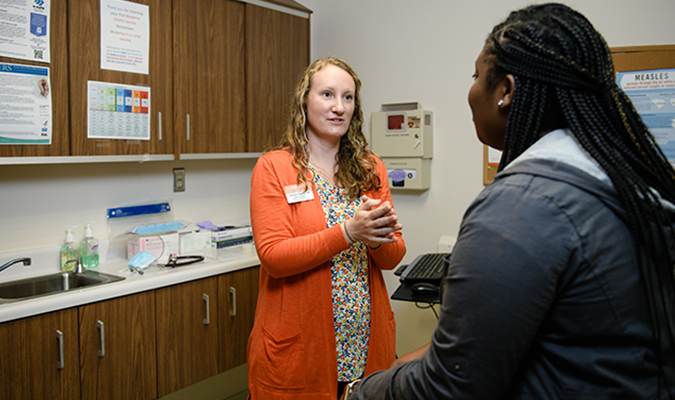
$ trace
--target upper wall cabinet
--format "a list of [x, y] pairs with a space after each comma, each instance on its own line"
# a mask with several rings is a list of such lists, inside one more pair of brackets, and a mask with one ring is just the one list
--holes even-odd
[[[127, 0], [149, 7], [149, 73], [124, 72], [101, 68], [101, 0], [52, 0], [50, 21], [51, 55], [50, 72], [52, 99], [52, 145], [0, 145], [0, 157], [33, 156], [140, 156], [145, 154], [179, 158], [216, 158], [225, 153], [259, 153], [277, 144], [286, 125], [288, 109], [296, 82], [309, 61], [309, 32], [311, 11], [291, 0]], [[88, 138], [90, 84], [115, 88], [135, 86], [150, 89], [150, 140]], [[97, 111], [97, 123], [119, 126], [121, 122], [113, 110], [108, 114]], [[0, 58], [0, 62], [40, 65], [7, 58]]]
[[245, 84], [244, 3], [226, 0], [173, 0], [173, 49], [175, 93], [175, 134], [178, 153], [219, 153], [244, 152], [246, 143], [245, 133], [246, 101]]
[[[101, 69], [101, 21], [100, 0], [71, 0], [68, 10], [68, 30], [70, 67], [69, 71], [71, 93], [70, 91], [71, 133], [71, 155], [81, 156], [100, 155], [173, 154], [172, 125], [173, 94], [172, 81], [172, 34], [171, 25], [172, 11], [165, 0], [135, 0], [133, 2], [149, 6], [150, 41], [149, 46], [149, 74], [144, 74]], [[150, 88], [150, 110], [151, 140], [89, 139], [87, 135], [88, 113], [88, 81], [146, 87]]]
[[[67, 41], [55, 39], [67, 37], [67, 0], [52, 0], [50, 5], [51, 9], [49, 34], [52, 39], [50, 52], [51, 56], [50, 63], [43, 63], [21, 60], [12, 58], [0, 57], [0, 62], [13, 64], [30, 65], [49, 68], [50, 81], [51, 85], [50, 90], [52, 98], [52, 143], [36, 145], [0, 145], [0, 157], [10, 157], [65, 156], [69, 155], [69, 97], [68, 54]], [[10, 110], [18, 104], [9, 104]], [[5, 118], [0, 116], [0, 120]]]
[[309, 63], [309, 10], [287, 0], [286, 5], [296, 6], [296, 15], [246, 3], [246, 61], [247, 130], [248, 135], [247, 152], [257, 152], [267, 150], [278, 143], [287, 124], [289, 107], [294, 95], [293, 91], [300, 76]]

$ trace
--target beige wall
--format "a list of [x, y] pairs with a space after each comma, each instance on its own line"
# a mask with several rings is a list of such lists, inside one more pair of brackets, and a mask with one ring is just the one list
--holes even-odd
[[[409, 262], [418, 254], [435, 251], [440, 235], [456, 236], [463, 212], [482, 188], [482, 146], [476, 139], [466, 98], [476, 57], [489, 30], [511, 10], [530, 2], [515, 0], [467, 1], [443, 0], [299, 0], [312, 10], [312, 58], [333, 55], [346, 59], [358, 72], [364, 84], [362, 93], [366, 119], [384, 103], [418, 101], [427, 109], [434, 110], [435, 152], [431, 169], [431, 189], [423, 194], [394, 194], [394, 201], [409, 249], [404, 261]], [[215, 160], [166, 162], [8, 166], [0, 167], [0, 262], [6, 261], [1, 253], [37, 247], [55, 246], [61, 244], [67, 225], [77, 225], [76, 238], [82, 237], [84, 221], [95, 220], [94, 233], [100, 240], [107, 237], [105, 210], [110, 207], [157, 200], [172, 200], [176, 219], [190, 220], [237, 221], [248, 217], [249, 179], [255, 160]], [[675, 44], [675, 30], [672, 26], [675, 4], [674, 0], [585, 0], [565, 2], [585, 13], [613, 46], [661, 44]], [[392, 301], [398, 322], [398, 352], [402, 354], [428, 341], [436, 322], [431, 310], [417, 310], [412, 304]], [[187, 189], [185, 193], [172, 193], [172, 168], [186, 167]], [[391, 291], [397, 287], [397, 278], [389, 273], [386, 278]]]
[[[92, 227], [95, 238], [104, 239], [108, 237], [106, 214], [107, 208], [157, 201], [172, 201], [175, 219], [195, 222], [209, 220], [216, 222], [235, 222], [249, 219], [248, 203], [251, 172], [256, 159], [239, 160], [178, 161], [75, 164], [37, 165], [0, 165], [0, 263], [4, 260], [1, 253], [32, 248], [58, 246], [64, 241], [66, 226], [74, 225], [78, 227], [74, 232], [75, 239], [80, 240], [83, 235], [85, 221], [95, 221]], [[186, 192], [173, 193], [173, 172], [174, 167], [184, 167], [186, 172]]]
[[[466, 99], [474, 71], [474, 62], [490, 30], [511, 11], [536, 2], [520, 0], [417, 0], [298, 0], [314, 11], [311, 27], [312, 59], [330, 55], [345, 59], [355, 68], [363, 83], [362, 96], [365, 117], [369, 124], [371, 112], [379, 110], [381, 104], [416, 101], [434, 112], [434, 156], [431, 166], [431, 189], [423, 194], [394, 194], [394, 203], [404, 230], [408, 251], [403, 263], [407, 263], [421, 253], [435, 251], [441, 235], [456, 236], [463, 213], [482, 187], [482, 146], [476, 138], [471, 115]], [[675, 44], [675, 29], [672, 24], [672, 17], [675, 13], [675, 0], [581, 0], [563, 2], [585, 14], [603, 34], [610, 46]], [[437, 321], [431, 310], [419, 310], [409, 303], [392, 301], [397, 320], [398, 343], [397, 350], [401, 354], [427, 343]], [[391, 292], [397, 287], [397, 278], [390, 273], [386, 280]]]

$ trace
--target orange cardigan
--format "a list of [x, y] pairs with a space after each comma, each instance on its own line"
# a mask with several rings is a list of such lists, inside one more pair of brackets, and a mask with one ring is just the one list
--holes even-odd
[[[297, 169], [291, 165], [291, 154], [283, 149], [263, 154], [253, 170], [250, 202], [252, 227], [257, 252], [261, 262], [260, 287], [254, 326], [249, 339], [247, 357], [250, 398], [254, 400], [275, 399], [335, 400], [337, 393], [337, 358], [333, 314], [330, 258], [349, 247], [338, 224], [327, 229], [324, 214], [316, 189], [311, 183], [314, 199], [288, 204], [284, 187], [297, 184]], [[400, 232], [396, 232], [399, 241], [369, 251], [369, 278], [371, 294], [371, 324], [365, 375], [387, 368], [395, 358], [395, 323], [381, 271], [395, 268], [404, 256], [406, 249]], [[386, 169], [377, 158], [377, 174], [381, 177], [383, 187], [377, 191], [366, 193], [369, 197], [391, 202]]]

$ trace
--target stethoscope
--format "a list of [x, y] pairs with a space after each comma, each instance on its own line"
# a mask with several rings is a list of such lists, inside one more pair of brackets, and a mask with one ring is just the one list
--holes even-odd
[[[204, 260], [204, 256], [171, 256], [168, 261], [165, 265], [165, 267], [179, 267], [199, 262]], [[178, 260], [186, 260], [179, 263]]]

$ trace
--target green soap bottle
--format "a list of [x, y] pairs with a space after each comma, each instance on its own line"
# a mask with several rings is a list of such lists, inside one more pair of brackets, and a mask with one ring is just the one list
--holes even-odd
[[71, 227], [68, 227], [64, 245], [61, 248], [60, 254], [61, 264], [61, 270], [66, 272], [70, 272], [74, 270], [76, 263], [65, 264], [69, 261], [79, 258], [79, 251], [77, 246], [74, 242], [73, 236], [71, 231]]
[[81, 241], [80, 246], [80, 254], [84, 268], [88, 269], [98, 267], [99, 263], [99, 243], [97, 239], [93, 237], [92, 231], [90, 227], [90, 223], [88, 221], [85, 231], [85, 238]]

